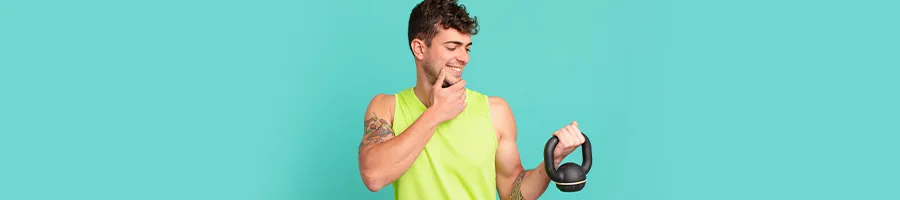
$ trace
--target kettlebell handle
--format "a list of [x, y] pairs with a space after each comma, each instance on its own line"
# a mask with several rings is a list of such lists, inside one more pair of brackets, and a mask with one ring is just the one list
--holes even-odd
[[[554, 165], [554, 151], [559, 141], [558, 137], [554, 135], [550, 138], [546, 144], [544, 151], [544, 157], [545, 169], [548, 175], [554, 182], [558, 182], [562, 181], [562, 178]], [[589, 172], [592, 163], [591, 146], [590, 142], [587, 136], [582, 132], [584, 136], [585, 142], [581, 145], [582, 153], [582, 161], [581, 168], [585, 175]]]

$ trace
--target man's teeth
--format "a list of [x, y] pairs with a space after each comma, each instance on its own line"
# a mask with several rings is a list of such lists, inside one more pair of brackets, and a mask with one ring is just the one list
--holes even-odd
[[461, 71], [461, 68], [451, 67], [447, 67], [449, 68], [457, 71]]

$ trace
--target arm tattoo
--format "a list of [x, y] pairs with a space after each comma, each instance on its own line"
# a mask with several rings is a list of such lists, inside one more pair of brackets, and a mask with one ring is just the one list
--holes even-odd
[[360, 145], [360, 149], [365, 146], [376, 144], [384, 141], [384, 139], [388, 137], [393, 135], [391, 124], [376, 115], [364, 121], [364, 138]]
[[522, 172], [521, 172], [516, 179], [513, 184], [512, 189], [510, 196], [510, 200], [524, 200], [524, 197], [521, 192], [521, 183], [526, 173], [527, 172], [532, 170], [526, 170]]

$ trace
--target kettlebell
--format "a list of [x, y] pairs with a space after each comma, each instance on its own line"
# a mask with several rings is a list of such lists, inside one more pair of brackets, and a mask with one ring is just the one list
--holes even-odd
[[550, 179], [555, 182], [557, 188], [563, 192], [576, 192], [581, 190], [584, 188], [586, 181], [586, 174], [590, 171], [592, 160], [590, 139], [583, 133], [585, 141], [581, 146], [582, 152], [582, 165], [570, 162], [561, 165], [557, 168], [554, 168], [554, 151], [559, 141], [557, 136], [552, 136], [546, 144], [544, 151], [544, 157], [545, 169]]

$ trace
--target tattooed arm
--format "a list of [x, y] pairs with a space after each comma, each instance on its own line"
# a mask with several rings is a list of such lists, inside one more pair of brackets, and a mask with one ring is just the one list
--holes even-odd
[[[502, 200], [511, 200], [536, 199], [546, 191], [550, 180], [543, 169], [545, 163], [541, 162], [536, 169], [524, 170], [521, 162], [516, 143], [516, 127], [515, 120], [507, 102], [501, 98], [497, 97], [489, 97], [490, 102], [491, 118], [499, 138], [499, 142], [495, 162], [497, 174], [497, 187], [499, 195]], [[558, 166], [559, 161], [554, 161]]]
[[411, 166], [432, 136], [438, 124], [431, 112], [426, 112], [400, 135], [396, 136], [392, 130], [393, 112], [395, 97], [391, 95], [378, 95], [371, 100], [365, 115], [363, 139], [360, 144], [358, 158], [361, 176], [365, 185], [370, 191], [375, 192], [399, 178]]

